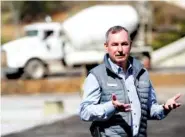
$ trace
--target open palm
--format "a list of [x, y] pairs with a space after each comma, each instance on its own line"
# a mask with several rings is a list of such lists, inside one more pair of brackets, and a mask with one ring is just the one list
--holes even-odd
[[167, 101], [164, 106], [165, 109], [167, 110], [171, 110], [181, 106], [181, 103], [178, 103], [177, 100], [183, 95], [179, 93], [177, 94], [173, 97], [167, 100]]

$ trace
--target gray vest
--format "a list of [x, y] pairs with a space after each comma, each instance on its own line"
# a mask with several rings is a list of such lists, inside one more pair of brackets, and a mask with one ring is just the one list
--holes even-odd
[[[95, 76], [99, 83], [101, 92], [101, 95], [99, 103], [101, 104], [107, 102], [111, 100], [112, 93], [114, 93], [117, 97], [120, 102], [125, 103], [129, 103], [128, 95], [125, 86], [124, 82], [121, 77], [114, 73], [108, 61], [108, 55], [106, 55], [104, 59], [104, 63], [92, 69], [90, 72], [91, 73]], [[131, 112], [120, 112], [116, 111], [115, 113], [109, 120], [105, 121], [94, 121], [91, 126], [91, 132], [93, 136], [100, 137], [105, 137], [103, 136], [110, 137], [132, 137], [133, 135], [131, 125]], [[132, 64], [133, 68], [133, 75], [135, 79], [135, 83], [137, 92], [140, 100], [141, 106], [141, 120], [140, 125], [139, 132], [137, 137], [146, 137], [147, 135], [146, 128], [147, 130], [147, 115], [149, 114], [148, 109], [148, 105], [147, 107], [149, 88], [150, 84], [149, 83], [149, 78], [146, 72], [146, 71], [140, 63], [139, 61], [129, 56], [129, 60]], [[109, 86], [111, 85], [117, 85], [115, 86]]]

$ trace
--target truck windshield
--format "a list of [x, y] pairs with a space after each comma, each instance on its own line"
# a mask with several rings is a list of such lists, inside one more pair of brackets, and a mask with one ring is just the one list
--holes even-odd
[[38, 34], [38, 30], [30, 30], [26, 31], [26, 36], [37, 36]]

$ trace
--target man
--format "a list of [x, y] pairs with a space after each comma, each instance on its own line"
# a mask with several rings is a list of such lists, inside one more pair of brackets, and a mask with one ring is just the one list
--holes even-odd
[[80, 116], [82, 120], [89, 121], [93, 121], [90, 129], [92, 136], [97, 137], [147, 137], [147, 119], [163, 119], [171, 110], [177, 108], [182, 104], [175, 102], [182, 94], [178, 94], [170, 99], [163, 105], [159, 105], [157, 102], [155, 92], [150, 81], [149, 76], [147, 70], [143, 67], [139, 61], [134, 58], [130, 56], [131, 44], [130, 37], [128, 31], [124, 27], [120, 26], [114, 26], [109, 29], [106, 34], [106, 41], [104, 45], [107, 52], [104, 58], [104, 63], [92, 69], [86, 79], [84, 85], [84, 91], [83, 100], [80, 106]]

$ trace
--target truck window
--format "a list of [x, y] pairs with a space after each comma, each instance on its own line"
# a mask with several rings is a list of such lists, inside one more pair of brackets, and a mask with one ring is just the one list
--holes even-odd
[[26, 36], [37, 36], [38, 35], [38, 31], [36, 30], [29, 30], [27, 31], [26, 32]]
[[52, 30], [46, 30], [48, 31], [44, 31], [44, 39], [45, 39], [54, 33], [54, 31]]

